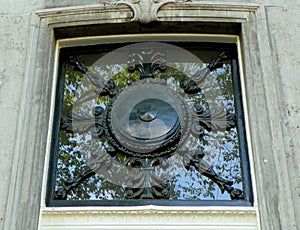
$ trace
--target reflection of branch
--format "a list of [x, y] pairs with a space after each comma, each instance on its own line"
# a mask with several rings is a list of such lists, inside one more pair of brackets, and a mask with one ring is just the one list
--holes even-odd
[[95, 73], [90, 72], [83, 62], [79, 61], [79, 60], [76, 56], [72, 56], [70, 59], [70, 64], [73, 65], [74, 65], [74, 70], [75, 70], [82, 73], [86, 75], [92, 84], [98, 88], [102, 88], [104, 85], [104, 78], [103, 78], [99, 76], [94, 74]]
[[106, 155], [108, 154], [97, 154], [97, 155], [90, 158], [90, 162], [88, 162], [88, 166], [85, 166], [85, 167], [81, 173], [75, 178], [74, 177], [72, 181], [68, 181], [64, 182], [64, 184], [62, 188], [57, 191], [56, 192], [54, 199], [61, 200], [65, 200], [69, 194], [71, 190], [76, 188], [84, 181], [88, 179], [93, 176], [101, 170], [106, 170], [108, 171], [111, 167], [112, 169], [112, 163], [111, 158]]
[[205, 162], [203, 166], [203, 160], [204, 155], [203, 153], [199, 154], [195, 154], [190, 161], [186, 166], [186, 168], [188, 171], [192, 165], [198, 172], [215, 182], [217, 184], [223, 194], [226, 190], [229, 193], [232, 200], [240, 200], [244, 199], [244, 195], [242, 190], [233, 187], [233, 182], [228, 180], [226, 180], [217, 175], [212, 166], [206, 167], [205, 166], [204, 168]]
[[225, 140], [220, 140], [213, 136], [213, 135], [206, 133], [205, 136], [211, 137], [211, 138], [215, 140], [213, 141], [217, 141], [220, 146], [225, 149], [228, 153], [232, 151], [226, 146]]
[[216, 183], [220, 189], [223, 194], [226, 190], [229, 193], [232, 200], [239, 200], [244, 199], [244, 195], [242, 190], [232, 187], [233, 183], [234, 182], [226, 180], [218, 176], [217, 175], [215, 171], [214, 171], [212, 167], [209, 168], [209, 169], [201, 173]]
[[64, 182], [64, 186], [55, 193], [54, 199], [57, 200], [66, 200], [68, 195], [69, 194], [71, 190], [76, 188], [84, 181], [95, 175], [95, 172], [91, 169], [88, 167], [86, 167], [82, 173], [76, 178], [72, 181], [68, 181]]
[[95, 73], [90, 72], [83, 62], [80, 62], [76, 56], [72, 56], [70, 59], [70, 64], [73, 65], [74, 65], [74, 70], [78, 71], [84, 74], [97, 89], [98, 94], [102, 96], [107, 96], [114, 97], [116, 94], [116, 87], [115, 82], [111, 79], [106, 82], [105, 79], [106, 77], [94, 74]]
[[186, 76], [181, 80], [180, 85], [181, 88], [185, 90], [183, 91], [188, 94], [193, 94], [201, 92], [201, 90], [199, 86], [205, 79], [210, 73], [212, 71], [223, 66], [223, 63], [221, 63], [229, 57], [224, 53], [226, 52], [221, 52], [218, 56], [218, 57], [213, 59], [206, 67], [198, 71], [190, 78]]
[[214, 71], [214, 70], [223, 66], [223, 62], [222, 64], [223, 61], [228, 59], [228, 55], [226, 55], [226, 54], [224, 51], [220, 53], [217, 58], [213, 59], [207, 67], [210, 71]]

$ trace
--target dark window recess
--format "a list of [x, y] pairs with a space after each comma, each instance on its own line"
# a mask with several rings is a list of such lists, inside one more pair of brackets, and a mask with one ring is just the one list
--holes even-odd
[[236, 44], [202, 43], [159, 43], [145, 42], [132, 44], [115, 44], [67, 48], [61, 49], [52, 144], [47, 200], [47, 206], [106, 205], [252, 205], [250, 178], [237, 59]]

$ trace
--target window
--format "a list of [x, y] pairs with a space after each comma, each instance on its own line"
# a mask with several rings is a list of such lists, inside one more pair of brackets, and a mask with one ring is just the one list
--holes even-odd
[[237, 47], [236, 43], [204, 42], [155, 41], [145, 39], [138, 42], [120, 42], [61, 48], [59, 56], [59, 69], [58, 73], [55, 119], [53, 131], [47, 201], [47, 206], [102, 205], [145, 205], [149, 204], [166, 205], [252, 205], [251, 188], [240, 86]]

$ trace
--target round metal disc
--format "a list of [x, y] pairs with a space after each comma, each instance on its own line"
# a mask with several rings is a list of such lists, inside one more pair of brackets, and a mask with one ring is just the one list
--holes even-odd
[[177, 113], [173, 106], [169, 104], [162, 100], [154, 98], [150, 98], [142, 101], [133, 107], [130, 113], [129, 118], [129, 123], [124, 125], [128, 125], [128, 135], [136, 138], [142, 140], [148, 140], [168, 135], [168, 133], [172, 131], [172, 129], [178, 129], [179, 123], [179, 118]]
[[117, 147], [122, 151], [134, 156], [145, 157], [155, 153], [156, 156], [172, 151], [166, 148], [174, 148], [179, 141], [181, 133], [181, 125], [183, 114], [183, 109], [182, 100], [179, 95], [176, 95], [176, 92], [169, 88], [152, 80], [147, 79], [147, 81], [145, 80], [130, 86], [121, 92], [114, 101], [109, 110], [109, 125], [112, 136], [115, 140]]

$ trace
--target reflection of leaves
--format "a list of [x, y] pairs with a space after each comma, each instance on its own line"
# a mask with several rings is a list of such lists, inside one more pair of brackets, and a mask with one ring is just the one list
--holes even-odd
[[[91, 115], [94, 107], [101, 106], [105, 108], [109, 102], [109, 97], [114, 97], [116, 91], [120, 91], [134, 82], [139, 80], [139, 75], [137, 71], [130, 73], [124, 65], [116, 65], [99, 66], [97, 67], [88, 66], [82, 72], [73, 71], [73, 66], [67, 65], [66, 70], [64, 96], [62, 129], [60, 133], [60, 144], [58, 158], [56, 182], [56, 191], [66, 189], [66, 181], [74, 181], [78, 176], [83, 174], [88, 161], [93, 158], [92, 154], [110, 148], [104, 137], [96, 139], [84, 134], [96, 127], [99, 135], [99, 129], [102, 133], [102, 117], [97, 120]], [[237, 133], [234, 120], [231, 116], [223, 112], [217, 113], [207, 110], [203, 110], [197, 122], [205, 128], [202, 135], [197, 135], [189, 140], [191, 146], [196, 146], [208, 152], [213, 140], [217, 142], [217, 147], [220, 151], [219, 157], [214, 163], [213, 169], [217, 177], [233, 182], [231, 194], [221, 194], [220, 188], [213, 180], [194, 169], [188, 171], [184, 170], [177, 176], [171, 179], [169, 185], [170, 199], [209, 200], [213, 199], [220, 200], [232, 200], [232, 194], [238, 193], [242, 185], [242, 180]], [[191, 103], [196, 103], [208, 109], [210, 103], [219, 103], [223, 109], [231, 114], [235, 113], [231, 71], [229, 63], [214, 66], [221, 67], [211, 72], [209, 78], [202, 78], [197, 90], [191, 92], [187, 99]], [[101, 170], [96, 174], [86, 178], [70, 190], [67, 196], [68, 200], [107, 199], [123, 199], [126, 195], [125, 189], [112, 183], [107, 179], [101, 177]], [[166, 80], [166, 84], [174, 90], [183, 94], [182, 83], [184, 79], [199, 73], [200, 68], [209, 68], [207, 63], [202, 65], [191, 63], [177, 63], [172, 67], [167, 67], [163, 73], [159, 73], [156, 77]], [[92, 85], [84, 81], [83, 77], [87, 70], [92, 74], [87, 76], [91, 81]], [[127, 158], [117, 153], [116, 157], [119, 162], [126, 162]], [[104, 88], [99, 92], [98, 86]], [[216, 131], [212, 133], [207, 133], [212, 130]], [[94, 92], [92, 94], [85, 92]]]
[[91, 71], [89, 71], [89, 69], [83, 62], [79, 61], [79, 60], [77, 57], [73, 56], [70, 59], [70, 64], [74, 66], [74, 70], [79, 72], [85, 75], [90, 81], [93, 85], [99, 89], [101, 89], [104, 87], [105, 83], [105, 76], [102, 76], [98, 74], [96, 74]]
[[[62, 141], [60, 145], [58, 168], [57, 166], [56, 192], [56, 199], [78, 200], [99, 199], [106, 199], [110, 197], [112, 199], [118, 199], [124, 192], [122, 187], [114, 185], [108, 181], [101, 178], [99, 174], [95, 174], [95, 171], [91, 171], [91, 167], [87, 166], [87, 155], [92, 152], [96, 152], [96, 149], [99, 149], [99, 144], [88, 136], [80, 135], [75, 135], [63, 132], [61, 132], [61, 137], [68, 136], [68, 138], [60, 138], [67, 141], [64, 146]], [[86, 145], [80, 146], [81, 141], [87, 144]], [[100, 167], [105, 166], [100, 164]]]
[[85, 180], [89, 178], [95, 174], [95, 172], [90, 169], [86, 167], [82, 173], [77, 176], [77, 178], [71, 181], [65, 181], [63, 187], [59, 190], [57, 190], [54, 199], [61, 200], [65, 200], [70, 192], [71, 190], [75, 189]]

